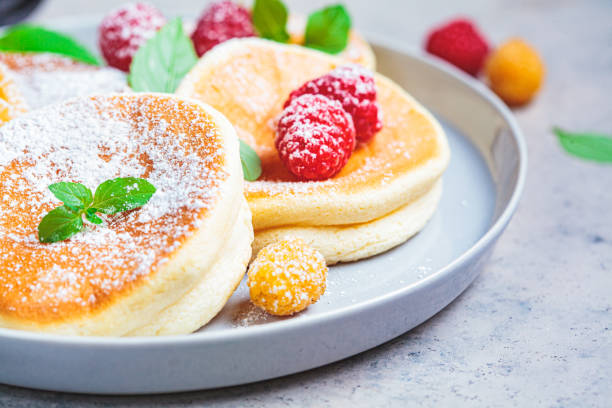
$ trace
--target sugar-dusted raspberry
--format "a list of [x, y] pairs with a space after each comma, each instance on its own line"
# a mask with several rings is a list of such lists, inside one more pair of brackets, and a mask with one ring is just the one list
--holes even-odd
[[306, 94], [316, 94], [323, 95], [340, 102], [345, 110], [351, 115], [355, 128], [357, 141], [368, 142], [382, 127], [381, 115], [376, 100], [376, 89], [373, 74], [367, 69], [357, 65], [345, 65], [337, 68], [325, 75], [307, 82], [291, 93], [284, 106], [288, 106], [294, 98]]
[[277, 123], [275, 143], [280, 157], [289, 171], [302, 180], [323, 180], [331, 177], [338, 173], [347, 162], [355, 147], [356, 142], [354, 125], [351, 118], [339, 102], [322, 95], [311, 95], [307, 94], [296, 98], [284, 109]]
[[490, 48], [485, 38], [471, 21], [464, 19], [455, 19], [442, 26], [435, 29], [429, 33], [426, 42], [426, 50], [430, 53], [439, 57], [454, 65], [473, 76], [477, 76], [482, 68]]
[[525, 104], [531, 100], [541, 86], [545, 73], [545, 66], [537, 51], [524, 41], [518, 38], [513, 38], [501, 45], [488, 59], [485, 68], [485, 73], [491, 88], [497, 95], [509, 105], [513, 106]]
[[99, 44], [102, 54], [109, 65], [124, 71], [128, 71], [133, 57], [137, 50], [165, 24], [165, 18], [157, 8], [147, 3], [130, 3], [114, 10], [104, 17], [99, 28]]
[[260, 250], [255, 259], [250, 265], [247, 276], [247, 285], [249, 286], [251, 301], [272, 315], [291, 315], [301, 311], [317, 301], [325, 291], [328, 268], [321, 253], [305, 244], [303, 240], [296, 238], [292, 238], [270, 244]]
[[233, 38], [251, 37], [256, 35], [249, 10], [241, 6], [230, 1], [225, 0], [211, 4], [208, 8], [206, 8], [198, 21], [192, 37], [197, 54], [200, 56], [218, 44]]

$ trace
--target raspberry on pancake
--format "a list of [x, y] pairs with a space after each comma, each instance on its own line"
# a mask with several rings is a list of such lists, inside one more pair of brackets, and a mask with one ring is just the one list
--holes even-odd
[[395, 83], [379, 74], [374, 73], [378, 105], [384, 119], [384, 126], [371, 141], [355, 150], [346, 164], [336, 176], [323, 181], [304, 182], [290, 172], [276, 149], [274, 118], [278, 118], [284, 101], [291, 92], [309, 80], [325, 75], [343, 64], [342, 60], [307, 48], [254, 38], [229, 40], [204, 55], [179, 86], [177, 93], [209, 103], [228, 117], [241, 137], [248, 141], [261, 158], [262, 174], [258, 180], [246, 183], [245, 194], [253, 215], [256, 250], [270, 243], [289, 237], [298, 237], [323, 254], [328, 264], [361, 259], [383, 252], [405, 241], [423, 228], [437, 208], [441, 190], [440, 178], [449, 162], [450, 152], [443, 129], [430, 113]]
[[352, 119], [344, 110], [340, 103], [322, 95], [302, 95], [294, 100], [286, 107], [277, 123], [277, 132], [275, 143], [280, 157], [289, 171], [303, 180], [325, 180], [338, 173], [347, 162], [355, 147], [355, 131]]
[[337, 68], [325, 75], [307, 82], [291, 93], [288, 99], [285, 103], [285, 107], [289, 105], [295, 97], [306, 94], [324, 95], [341, 103], [343, 107], [352, 117], [356, 132], [356, 137], [359, 142], [368, 142], [382, 127], [382, 122], [379, 107], [376, 101], [376, 89], [373, 75], [370, 71], [357, 65], [348, 65]]

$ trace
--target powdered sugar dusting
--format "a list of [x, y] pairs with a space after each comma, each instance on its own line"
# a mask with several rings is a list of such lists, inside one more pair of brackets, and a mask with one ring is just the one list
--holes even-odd
[[165, 19], [162, 13], [151, 4], [143, 2], [125, 4], [111, 11], [102, 21], [99, 27], [99, 42], [102, 53], [109, 64], [125, 71], [129, 70], [130, 63], [137, 50], [165, 24]]
[[247, 327], [255, 325], [264, 324], [276, 319], [275, 317], [269, 314], [249, 301], [243, 303], [239, 309], [235, 312], [232, 319], [232, 323], [233, 327]]
[[254, 141], [253, 145], [261, 155], [264, 171], [260, 180], [246, 183], [246, 195], [249, 200], [260, 198], [267, 199], [274, 196], [318, 194], [323, 193], [328, 194], [343, 193], [347, 191], [357, 192], [361, 188], [369, 188], [386, 185], [408, 170], [420, 165], [436, 154], [438, 147], [435, 129], [429, 119], [416, 108], [415, 104], [393, 88], [385, 84], [377, 84], [377, 98], [380, 102], [385, 120], [384, 126], [369, 143], [359, 144], [346, 165], [339, 174], [328, 180], [309, 182], [299, 181], [286, 171], [276, 152], [263, 153], [273, 139], [272, 131], [268, 130]]
[[[348, 178], [356, 184], [354, 188], [360, 187], [360, 183], [374, 183], [385, 184], [394, 178], [393, 167], [393, 163], [385, 163], [375, 157], [365, 157], [359, 167], [354, 169], [346, 176], [342, 175], [329, 179], [321, 181], [287, 181], [286, 179], [274, 180], [258, 180], [254, 182], [245, 182], [245, 189], [247, 196], [251, 194], [255, 195], [262, 194], [269, 196], [288, 194], [299, 195], [324, 191], [328, 194], [339, 193], [345, 191], [345, 186], [341, 182]], [[388, 173], [383, 171], [385, 167], [389, 169]], [[373, 174], [382, 176], [376, 179]], [[410, 153], [404, 153], [406, 156]]]
[[355, 130], [352, 119], [339, 102], [322, 95], [316, 95], [304, 94], [293, 99], [280, 116], [277, 127], [277, 133], [275, 143], [280, 157], [289, 171], [301, 179], [312, 180], [321, 180], [328, 179], [341, 170], [348, 160], [355, 147]]
[[[163, 263], [200, 224], [203, 212], [214, 204], [220, 184], [227, 176], [223, 169], [224, 158], [219, 135], [208, 118], [190, 104], [170, 98], [132, 95], [76, 99], [61, 105], [50, 106], [12, 121], [0, 129], [0, 228], [0, 311], [49, 319], [56, 317], [65, 309], [90, 310], [114, 294], [129, 287]], [[37, 237], [37, 225], [47, 211], [60, 204], [47, 189], [48, 185], [60, 181], [80, 182], [93, 189], [106, 179], [128, 176], [141, 177], [151, 182], [157, 189], [150, 202], [140, 209], [112, 216], [101, 216], [105, 222], [100, 226], [86, 224], [86, 231], [78, 234], [68, 241], [51, 244], [39, 244]]]
[[116, 92], [122, 92], [128, 90], [125, 74], [118, 70], [106, 67], [96, 67], [78, 63], [66, 58], [46, 53], [36, 53], [34, 54], [0, 54], [0, 61], [5, 62], [11, 70], [11, 75], [19, 90], [24, 98], [29, 109], [36, 109], [54, 103], [60, 102], [73, 97]]
[[54, 103], [78, 96], [86, 96], [101, 93], [121, 92], [128, 90], [124, 74], [117, 70], [110, 68], [102, 68], [91, 71], [68, 71], [19, 73], [13, 75], [14, 79], [30, 109], [36, 109]]
[[0, 88], [3, 94], [0, 98], [0, 124], [4, 121], [9, 120], [27, 110], [25, 102], [16, 85], [9, 70], [4, 65], [0, 63]]
[[[334, 198], [338, 204], [348, 194], [360, 194], [390, 182], [436, 157], [441, 147], [436, 127], [415, 101], [409, 97], [396, 85], [380, 76], [374, 75], [376, 95], [384, 121], [384, 126], [370, 142], [359, 144], [342, 170], [332, 178], [324, 181], [301, 181], [285, 167], [274, 144], [275, 130], [271, 124], [282, 112], [283, 104], [291, 92], [306, 82], [329, 73], [338, 66], [338, 60], [328, 58], [322, 53], [313, 53], [298, 47], [285, 47], [259, 39], [233, 39], [211, 51], [185, 79], [177, 91], [181, 94], [206, 101], [222, 113], [231, 121], [240, 137], [256, 150], [261, 159], [263, 173], [257, 181], [246, 182], [245, 193], [253, 208], [283, 208], [266, 201], [301, 203], [307, 202], [316, 196]], [[270, 218], [255, 210], [252, 218], [257, 229], [260, 223], [271, 227], [270, 219], [274, 218], [273, 226], [287, 224], [287, 212]], [[339, 73], [353, 76], [362, 72], [360, 68], [355, 67]], [[360, 87], [360, 93], [369, 91]]]
[[249, 10], [242, 6], [231, 1], [226, 0], [224, 1], [217, 1], [210, 4], [199, 19], [192, 37], [197, 54], [200, 56], [215, 46], [223, 42], [233, 38], [252, 37], [256, 36], [256, 34]]
[[327, 74], [307, 82], [297, 89], [292, 91], [288, 99], [285, 103], [285, 108], [298, 97], [308, 94], [325, 96], [339, 102], [347, 113], [351, 115], [354, 124], [357, 140], [363, 142], [368, 142], [382, 127], [382, 119], [378, 105], [376, 101], [377, 93], [373, 73], [365, 68], [355, 64], [339, 66]]
[[275, 242], [263, 248], [249, 267], [247, 284], [250, 289], [251, 301], [272, 314], [281, 315], [289, 315], [299, 312], [311, 304], [316, 302], [325, 291], [328, 268], [326, 267], [325, 260], [321, 253], [308, 246], [299, 238], [286, 237], [286, 239]]

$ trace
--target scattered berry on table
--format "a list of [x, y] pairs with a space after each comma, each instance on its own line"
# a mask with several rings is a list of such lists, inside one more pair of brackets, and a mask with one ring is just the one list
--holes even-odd
[[99, 28], [99, 44], [102, 54], [109, 65], [124, 71], [128, 72], [133, 57], [137, 50], [165, 24], [166, 20], [162, 13], [155, 7], [147, 3], [130, 3], [114, 10], [104, 17]]
[[274, 315], [291, 315], [301, 311], [317, 301], [325, 291], [326, 285], [326, 278], [328, 270], [323, 256], [316, 250], [305, 244], [303, 240], [297, 238], [293, 238], [272, 243], [260, 250], [255, 259], [250, 265], [247, 276], [247, 282], [250, 292], [251, 301], [261, 308]]
[[541, 86], [545, 73], [544, 64], [536, 51], [524, 41], [514, 37], [500, 46], [489, 58], [485, 66], [485, 72], [489, 85], [496, 94], [509, 105], [515, 106], [524, 104], [530, 101]]
[[455, 19], [442, 26], [431, 31], [427, 37], [426, 44], [426, 50], [430, 53], [439, 57], [454, 65], [473, 76], [477, 76], [483, 66], [490, 48], [487, 41], [472, 22], [466, 19]]
[[322, 95], [314, 95], [306, 94], [293, 99], [289, 105], [283, 110], [277, 122], [275, 144], [281, 159], [289, 171], [302, 180], [325, 180], [337, 174], [347, 162], [356, 145], [355, 130], [351, 116], [343, 108], [341, 103]]
[[200, 56], [218, 44], [233, 38], [251, 37], [256, 35], [249, 10], [231, 1], [221, 1], [212, 4], [205, 10], [199, 19], [192, 35], [192, 39], [198, 56]]
[[291, 93], [284, 106], [288, 106], [296, 97], [306, 94], [316, 94], [323, 95], [340, 102], [345, 110], [351, 115], [355, 127], [357, 142], [368, 142], [382, 127], [381, 113], [376, 98], [377, 94], [373, 74], [365, 68], [355, 65], [348, 65], [337, 68], [325, 75], [307, 82]]

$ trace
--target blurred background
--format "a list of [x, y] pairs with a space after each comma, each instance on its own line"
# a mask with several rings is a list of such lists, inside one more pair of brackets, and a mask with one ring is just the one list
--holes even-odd
[[[603, 66], [610, 66], [612, 55], [609, 27], [612, 14], [612, 0], [465, 0], [459, 1], [437, 0], [420, 1], [394, 0], [348, 0], [343, 2], [349, 10], [353, 19], [353, 26], [366, 34], [378, 35], [392, 40], [408, 49], [421, 49], [424, 37], [430, 28], [455, 16], [467, 16], [474, 20], [493, 44], [498, 44], [516, 35], [525, 39], [540, 52], [547, 66], [548, 80], [538, 98], [541, 102], [547, 98], [547, 84], [554, 83], [556, 87], [554, 100], [550, 101], [561, 111], [601, 98], [602, 110], [589, 113], [589, 117], [576, 115], [573, 121], [579, 127], [601, 128], [612, 110], [603, 106], [610, 105], [599, 91], [603, 86], [612, 89], [612, 76], [607, 75], [599, 81], [580, 81], [572, 80], [578, 68], [587, 72], [592, 72]], [[127, 2], [123, 0], [44, 0], [29, 19], [59, 26], [88, 20], [76, 17], [90, 17], [89, 24], [97, 24], [103, 15], [112, 9]], [[179, 15], [189, 19], [196, 19], [209, 2], [190, 0], [149, 0], [168, 16]], [[291, 11], [305, 13], [333, 3], [329, 0], [285, 0]], [[607, 38], [607, 48], [595, 53], [591, 44], [597, 43], [596, 38]], [[35, 4], [38, 0], [1, 0], [0, 4], [17, 3]], [[571, 88], [580, 86], [580, 92], [570, 92]]]

